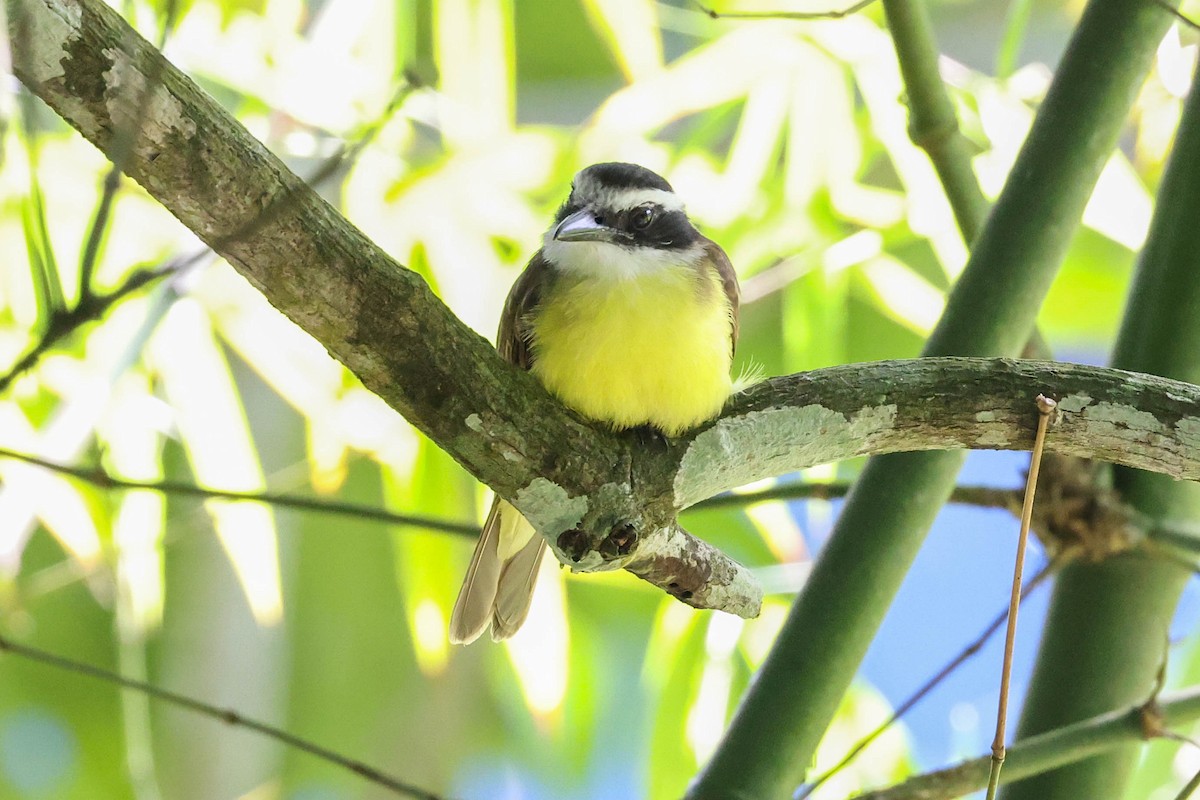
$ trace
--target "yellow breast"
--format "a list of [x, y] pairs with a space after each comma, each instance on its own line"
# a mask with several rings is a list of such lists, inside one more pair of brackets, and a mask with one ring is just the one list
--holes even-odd
[[534, 375], [567, 405], [588, 417], [623, 429], [650, 423], [672, 437], [717, 415], [731, 392], [731, 318], [728, 303], [714, 275], [699, 276], [692, 267], [681, 267], [621, 279], [561, 276], [531, 320]]

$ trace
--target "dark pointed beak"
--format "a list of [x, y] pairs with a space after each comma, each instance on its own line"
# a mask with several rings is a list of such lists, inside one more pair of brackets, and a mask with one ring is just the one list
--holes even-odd
[[598, 222], [590, 209], [584, 208], [566, 217], [555, 229], [553, 236], [555, 240], [567, 242], [597, 241], [606, 242], [612, 242], [621, 238], [621, 232]]

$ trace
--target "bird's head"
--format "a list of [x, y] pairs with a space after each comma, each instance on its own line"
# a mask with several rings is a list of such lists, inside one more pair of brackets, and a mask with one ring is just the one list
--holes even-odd
[[543, 255], [552, 265], [565, 272], [626, 278], [665, 268], [695, 263], [703, 254], [704, 239], [688, 219], [682, 202], [665, 179], [650, 170], [634, 164], [610, 162], [589, 166], [575, 176], [570, 195], [557, 212], [554, 223], [544, 236]]

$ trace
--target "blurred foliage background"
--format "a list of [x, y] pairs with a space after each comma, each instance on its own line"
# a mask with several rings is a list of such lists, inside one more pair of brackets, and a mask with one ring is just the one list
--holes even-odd
[[[576, 169], [599, 160], [636, 160], [668, 176], [702, 229], [728, 250], [745, 290], [739, 368], [784, 374], [833, 364], [917, 355], [967, 254], [933, 168], [908, 138], [901, 76], [877, 7], [838, 21], [714, 20], [683, 0], [197, 0], [181, 4], [164, 52], [303, 176], [349, 145], [356, 153], [320, 188], [359, 227], [428, 282], [465, 322], [491, 337], [508, 287], [531, 254]], [[28, 463], [0, 458], [0, 604], [5, 635], [262, 719], [450, 798], [677, 797], [718, 740], [730, 711], [770, 644], [834, 509], [824, 500], [689, 512], [685, 525], [760, 571], [771, 593], [757, 621], [687, 609], [625, 574], [574, 578], [547, 564], [527, 627], [511, 643], [450, 650], [445, 625], [472, 546], [472, 536], [276, 506], [89, 486]], [[478, 525], [485, 491], [218, 260], [202, 258], [125, 298], [51, 346], [0, 393], [0, 448], [141, 481], [179, 481], [222, 490], [289, 492]], [[224, 798], [314, 800], [392, 796], [345, 771], [247, 732], [44, 666], [0, 658], [0, 798]], [[79, 270], [110, 165], [89, 144], [10, 80], [2, 99], [0, 197], [0, 375], [38, 344], [54, 313], [81, 298]], [[1165, 38], [1120, 152], [1110, 162], [1039, 322], [1058, 357], [1101, 362], [1116, 331], [1133, 259], [1146, 234], [1152, 199], [1196, 59], [1196, 34], [1180, 25]], [[986, 193], [999, 192], [1081, 4], [1056, 0], [932, 1], [946, 77]], [[189, 259], [204, 247], [133, 183], [123, 182], [102, 228], [91, 292], [114, 291], [139, 270]], [[910, 733], [899, 727], [814, 796], [832, 799], [923, 767]], [[817, 761], [824, 767], [891, 710], [866, 679], [850, 693]], [[112, 2], [150, 40], [158, 39], [166, 3]], [[1167, 757], [1139, 785], [1168, 791], [1178, 781]], [[857, 467], [846, 463], [787, 477], [844, 482]], [[783, 2], [726, 2], [719, 10], [779, 8]], [[996, 537], [1016, 530], [1002, 513]]]

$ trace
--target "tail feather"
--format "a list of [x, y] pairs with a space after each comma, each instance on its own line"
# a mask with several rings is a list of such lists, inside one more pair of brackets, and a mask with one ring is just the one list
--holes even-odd
[[483, 528], [451, 617], [449, 636], [451, 643], [464, 644], [472, 642], [491, 624], [493, 640], [507, 639], [516, 633], [528, 614], [538, 570], [546, 543], [513, 507], [498, 498], [493, 504]]
[[546, 547], [545, 539], [535, 533], [522, 549], [502, 566], [495, 599], [491, 633], [494, 642], [509, 638], [516, 633], [528, 614], [542, 557]]
[[450, 642], [457, 644], [467, 644], [475, 640], [486, 628], [491, 620], [502, 566], [499, 557], [499, 534], [501, 525], [500, 502], [497, 498], [493, 503], [483, 527], [451, 616], [449, 632]]

